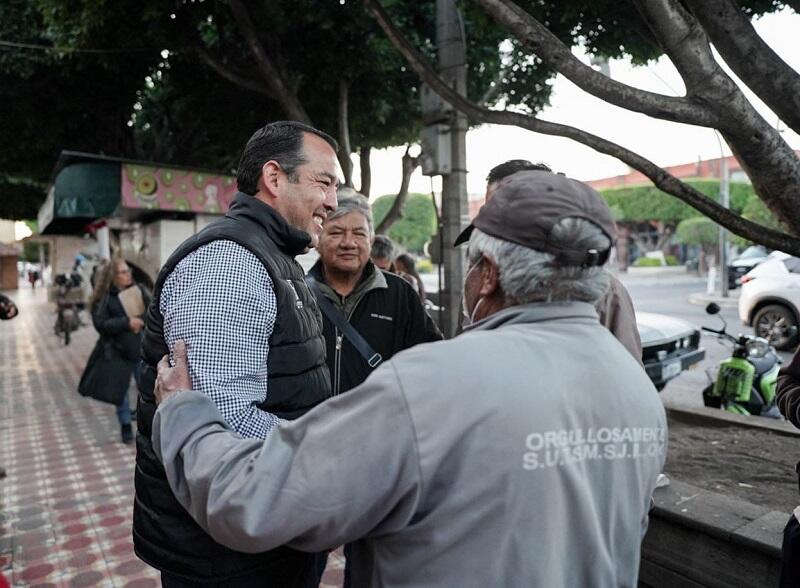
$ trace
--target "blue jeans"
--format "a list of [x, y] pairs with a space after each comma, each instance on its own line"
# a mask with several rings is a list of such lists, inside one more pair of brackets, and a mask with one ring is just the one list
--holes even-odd
[[122, 402], [116, 407], [116, 412], [118, 420], [120, 425], [131, 425], [131, 412], [129, 398], [129, 390], [126, 389]]

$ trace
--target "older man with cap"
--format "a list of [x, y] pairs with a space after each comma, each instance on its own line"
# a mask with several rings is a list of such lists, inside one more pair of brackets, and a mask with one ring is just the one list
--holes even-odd
[[265, 441], [242, 439], [232, 432], [207, 396], [193, 392], [181, 351], [174, 369], [162, 360], [157, 390], [161, 403], [154, 422], [154, 447], [164, 463], [173, 492], [198, 523], [218, 541], [238, 550], [261, 551], [284, 544], [312, 552], [353, 541], [353, 582], [359, 586], [635, 586], [651, 496], [665, 458], [666, 426], [664, 411], [655, 389], [633, 357], [599, 322], [592, 303], [605, 289], [603, 265], [612, 243], [613, 222], [606, 204], [596, 192], [580, 182], [547, 172], [533, 171], [514, 174], [482, 209], [468, 230], [470, 264], [465, 283], [465, 310], [473, 322], [462, 335], [449, 341], [415, 346], [381, 365], [362, 385], [319, 406], [295, 422], [281, 423]]
[[[607, 272], [608, 288], [604, 294], [595, 301], [595, 306], [601, 323], [623, 344], [639, 363], [642, 363], [642, 345], [637, 325], [633, 303], [629, 294], [618, 278], [613, 273]], [[490, 200], [498, 188], [506, 178], [521, 171], [553, 171], [544, 162], [534, 163], [527, 160], [515, 159], [497, 165], [491, 169], [486, 179], [487, 183], [485, 196], [486, 202]]]

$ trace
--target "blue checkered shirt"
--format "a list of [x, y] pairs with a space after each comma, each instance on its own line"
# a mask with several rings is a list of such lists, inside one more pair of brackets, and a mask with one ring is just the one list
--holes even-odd
[[270, 340], [277, 314], [277, 303], [272, 281], [263, 265], [250, 251], [232, 241], [219, 240], [200, 247], [182, 259], [166, 279], [160, 296], [160, 310], [164, 318], [163, 330], [166, 342], [171, 350], [178, 340], [184, 340], [188, 346], [189, 369], [193, 388], [206, 394], [212, 399], [229, 425], [243, 437], [264, 438], [277, 422], [277, 417], [259, 409], [256, 405], [264, 401], [268, 392], [267, 360]]

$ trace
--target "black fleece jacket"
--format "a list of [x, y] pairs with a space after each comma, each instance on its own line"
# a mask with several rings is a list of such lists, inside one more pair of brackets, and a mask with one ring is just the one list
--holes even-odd
[[[347, 317], [349, 322], [385, 361], [401, 351], [420, 343], [442, 340], [442, 336], [437, 326], [424, 309], [417, 293], [405, 280], [395, 274], [379, 270], [369, 261], [363, 272], [359, 285], [347, 296], [343, 297], [333, 290], [325, 281], [322, 264], [319, 260], [308, 274], [317, 282], [318, 290], [331, 301], [334, 306]], [[323, 313], [323, 332], [326, 344], [326, 361], [331, 375], [332, 389], [334, 395], [348, 391], [363, 382], [372, 371], [366, 360]]]

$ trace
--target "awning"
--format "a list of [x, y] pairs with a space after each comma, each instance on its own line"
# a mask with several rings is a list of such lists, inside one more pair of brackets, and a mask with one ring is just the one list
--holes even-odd
[[235, 177], [204, 170], [174, 167], [150, 162], [143, 162], [65, 151], [60, 156], [54, 171], [54, 179], [47, 197], [39, 212], [38, 225], [40, 234], [81, 234], [89, 224], [103, 218], [119, 218], [129, 221], [148, 221], [160, 218], [190, 218], [195, 214], [225, 214], [236, 192]]
[[41, 234], [81, 234], [85, 226], [96, 219], [113, 215], [120, 205], [120, 165], [116, 162], [92, 160], [88, 157], [62, 153], [56, 168], [55, 177], [44, 203], [38, 213], [38, 229]]

